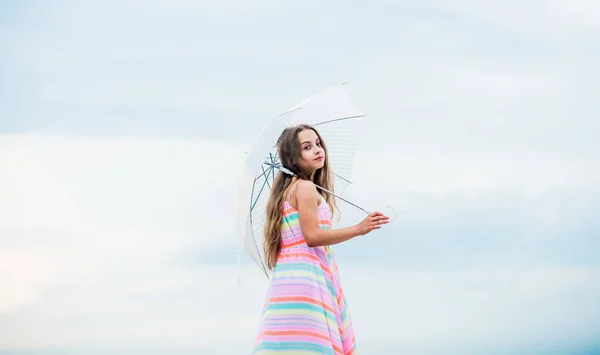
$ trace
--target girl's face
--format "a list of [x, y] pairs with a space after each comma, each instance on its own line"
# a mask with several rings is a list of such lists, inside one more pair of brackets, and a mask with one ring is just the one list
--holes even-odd
[[318, 135], [311, 129], [306, 129], [298, 133], [298, 139], [300, 143], [300, 164], [312, 170], [313, 172], [323, 167], [325, 163], [325, 151], [322, 146]]

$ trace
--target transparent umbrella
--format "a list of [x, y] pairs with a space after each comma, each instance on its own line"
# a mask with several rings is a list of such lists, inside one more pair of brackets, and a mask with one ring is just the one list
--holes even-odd
[[[241, 245], [269, 279], [271, 273], [266, 267], [263, 248], [263, 231], [266, 214], [266, 206], [276, 174], [283, 173], [292, 174], [280, 165], [276, 144], [280, 135], [286, 127], [301, 124], [310, 124], [318, 130], [328, 147], [329, 161], [334, 178], [335, 193], [318, 187], [368, 214], [370, 212], [344, 198], [340, 195], [349, 184], [356, 147], [360, 124], [366, 116], [355, 106], [347, 91], [346, 84], [341, 84], [326, 89], [304, 100], [299, 104], [270, 120], [264, 127], [245, 159], [238, 195], [237, 227], [241, 236]], [[238, 247], [238, 265], [240, 255]]]

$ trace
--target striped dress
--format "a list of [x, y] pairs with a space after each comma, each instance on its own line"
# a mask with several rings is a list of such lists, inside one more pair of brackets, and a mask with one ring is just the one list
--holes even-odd
[[[281, 250], [273, 272], [262, 314], [262, 319], [253, 354], [315, 354], [348, 355], [355, 354], [355, 337], [341, 285], [337, 266], [330, 247], [309, 247], [305, 242], [299, 223], [297, 210], [286, 200], [284, 204], [284, 212], [281, 230]], [[319, 229], [330, 229], [332, 225], [329, 206], [324, 199], [318, 208]]]

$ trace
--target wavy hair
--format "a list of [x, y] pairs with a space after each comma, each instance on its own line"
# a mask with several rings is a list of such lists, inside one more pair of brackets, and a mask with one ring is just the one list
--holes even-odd
[[[327, 146], [317, 130], [309, 125], [304, 124], [286, 128], [282, 133], [277, 142], [277, 148], [282, 166], [296, 174], [299, 179], [310, 180], [311, 176], [311, 169], [304, 167], [300, 164], [301, 152], [301, 145], [298, 138], [298, 134], [303, 131], [309, 129], [313, 130], [319, 138], [320, 142], [325, 154], [324, 166], [315, 172], [312, 182], [316, 185], [333, 192], [333, 179], [328, 160]], [[272, 270], [276, 264], [281, 247], [281, 227], [283, 216], [283, 204], [286, 197], [284, 195], [292, 182], [293, 176], [287, 174], [280, 171], [274, 180], [266, 210], [266, 219], [264, 231], [264, 252], [268, 270]], [[319, 190], [319, 192], [325, 199], [330, 207], [332, 214], [335, 208], [335, 201], [334, 196]]]

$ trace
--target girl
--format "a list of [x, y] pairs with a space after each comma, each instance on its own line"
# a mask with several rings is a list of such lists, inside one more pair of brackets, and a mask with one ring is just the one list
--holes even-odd
[[335, 205], [333, 196], [316, 189], [315, 184], [332, 192], [332, 178], [329, 166], [326, 146], [316, 129], [308, 125], [299, 125], [284, 130], [277, 143], [281, 164], [298, 177], [279, 172], [274, 182], [267, 208], [267, 219], [265, 225], [264, 252], [268, 268], [273, 271], [271, 280], [262, 314], [262, 320], [253, 354], [316, 354], [349, 355], [355, 352], [355, 338], [336, 264], [330, 246], [370, 232], [389, 222], [389, 218], [377, 212], [371, 214], [357, 225], [338, 229], [331, 229], [331, 219]]

